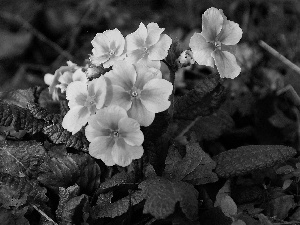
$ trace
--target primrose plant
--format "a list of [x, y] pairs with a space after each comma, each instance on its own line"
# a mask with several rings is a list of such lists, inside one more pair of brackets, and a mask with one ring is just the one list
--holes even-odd
[[[112, 166], [116, 164], [120, 166], [127, 166], [135, 159], [142, 158], [144, 136], [139, 126], [150, 126], [154, 120], [155, 114], [166, 110], [172, 105], [169, 99], [174, 99], [174, 81], [171, 82], [162, 78], [161, 62], [168, 64], [165, 59], [168, 55], [172, 40], [167, 34], [162, 34], [165, 29], [160, 27], [155, 23], [150, 23], [146, 26], [141, 22], [136, 31], [124, 37], [118, 29], [109, 30], [96, 34], [91, 43], [93, 47], [92, 52], [89, 58], [90, 64], [83, 68], [69, 61], [67, 66], [63, 66], [56, 70], [54, 75], [46, 74], [44, 79], [54, 100], [59, 100], [59, 92], [66, 93], [69, 109], [62, 122], [63, 128], [74, 134], [78, 132], [84, 127], [86, 138], [90, 142], [89, 149], [90, 155], [101, 160], [108, 166]], [[192, 36], [189, 44], [190, 48], [182, 52], [175, 60], [178, 68], [187, 66], [196, 62], [201, 65], [217, 68], [221, 78], [234, 78], [238, 76], [241, 70], [236, 61], [234, 54], [234, 47], [240, 40], [242, 36], [242, 31], [238, 24], [228, 20], [221, 9], [210, 8], [202, 15], [202, 33], [196, 33]]]

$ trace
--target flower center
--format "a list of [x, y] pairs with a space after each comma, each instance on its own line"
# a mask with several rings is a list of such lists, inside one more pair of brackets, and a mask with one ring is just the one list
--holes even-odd
[[141, 90], [140, 90], [135, 87], [134, 87], [129, 91], [130, 97], [131, 95], [131, 100], [134, 98], [139, 98], [139, 96], [141, 92]]
[[136, 97], [138, 95], [137, 91], [133, 91], [131, 94], [132, 97]]
[[89, 107], [93, 106], [95, 103], [95, 96], [87, 96], [87, 98], [85, 102], [84, 106]]
[[118, 130], [111, 130], [111, 132], [110, 136], [113, 138], [118, 138], [119, 137], [119, 133]]
[[144, 56], [150, 53], [149, 52], [149, 51], [147, 47], [143, 47], [142, 49], [144, 52]]
[[114, 137], [119, 137], [119, 135], [118, 131], [114, 131], [113, 134]]
[[114, 50], [110, 50], [109, 53], [110, 57], [111, 56], [115, 54]]
[[221, 50], [221, 45], [222, 45], [220, 41], [215, 41], [215, 48], [219, 50]]

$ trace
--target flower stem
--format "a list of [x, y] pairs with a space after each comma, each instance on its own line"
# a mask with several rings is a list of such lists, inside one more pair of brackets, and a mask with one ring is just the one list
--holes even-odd
[[173, 87], [172, 93], [171, 96], [171, 110], [169, 112], [171, 116], [171, 121], [173, 121], [174, 110], [175, 94], [175, 71], [170, 69], [170, 82], [172, 83]]
[[174, 110], [175, 94], [175, 76], [176, 70], [174, 70], [170, 64], [169, 64], [165, 59], [161, 61], [164, 62], [167, 66], [170, 72], [170, 82], [172, 83], [173, 87], [172, 93], [170, 98], [171, 104], [171, 106], [168, 111], [171, 117], [171, 123], [173, 120]]

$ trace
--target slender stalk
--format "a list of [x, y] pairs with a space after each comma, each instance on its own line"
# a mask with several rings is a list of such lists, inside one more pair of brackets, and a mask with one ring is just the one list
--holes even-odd
[[162, 62], [164, 62], [167, 66], [170, 72], [170, 82], [172, 83], [173, 87], [173, 88], [170, 101], [171, 101], [171, 107], [169, 109], [169, 113], [171, 117], [171, 123], [173, 120], [174, 110], [175, 94], [175, 74], [176, 72], [172, 67], [166, 60], [162, 60]]
[[300, 68], [285, 57], [273, 48], [263, 41], [261, 40], [260, 39], [259, 44], [260, 46], [266, 50], [272, 55], [279, 60], [284, 64], [296, 72], [300, 75]]
[[59, 225], [51, 219], [48, 215], [41, 210], [35, 205], [32, 205], [34, 209], [35, 209], [43, 216], [50, 222], [51, 222], [55, 225]]

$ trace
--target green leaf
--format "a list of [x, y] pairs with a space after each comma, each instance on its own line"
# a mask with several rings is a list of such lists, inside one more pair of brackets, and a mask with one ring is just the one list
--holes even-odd
[[47, 155], [45, 150], [43, 146], [39, 143], [35, 141], [0, 141], [0, 172], [9, 174], [13, 176], [25, 176], [25, 175], [29, 177], [36, 178], [38, 174], [39, 167], [43, 162]]
[[65, 144], [67, 148], [68, 147], [72, 147], [76, 149], [84, 151], [88, 151], [89, 142], [87, 140], [84, 133], [83, 129], [76, 133], [77, 134], [72, 135], [72, 133], [64, 129], [61, 124], [61, 120], [60, 122], [44, 127], [43, 132], [53, 143], [58, 144]]
[[223, 152], [214, 157], [214, 160], [217, 162], [216, 171], [219, 177], [223, 177], [226, 178], [234, 176], [243, 175], [252, 171], [266, 168], [274, 166], [276, 163], [283, 162], [292, 157], [298, 152], [293, 148], [281, 145], [250, 145], [248, 146], [243, 146]]
[[100, 182], [100, 169], [98, 165], [88, 154], [76, 154], [66, 153], [66, 151], [61, 150], [59, 151], [49, 151], [49, 157], [41, 164], [40, 169], [40, 173], [38, 179], [43, 184], [47, 187], [58, 191], [58, 187], [67, 187], [77, 183], [80, 187], [82, 191], [92, 192], [99, 186]]
[[198, 143], [189, 143], [186, 147], [186, 155], [182, 158], [178, 151], [173, 145], [169, 150], [169, 153], [166, 160], [166, 165], [164, 173], [164, 176], [173, 179], [180, 181], [180, 180], [188, 182], [197, 185], [215, 182], [219, 179], [216, 174], [211, 171], [216, 167], [216, 163], [211, 159], [209, 155], [202, 150]]
[[287, 165], [279, 167], [276, 171], [277, 174], [285, 174], [283, 175], [288, 174], [293, 172], [296, 170], [290, 165]]
[[220, 206], [221, 204], [221, 200], [226, 196], [230, 195], [231, 191], [231, 181], [229, 178], [225, 183], [221, 189], [219, 189], [218, 193], [217, 193], [214, 205], [214, 207]]
[[204, 117], [200, 117], [196, 122], [194, 126], [191, 129], [191, 131], [195, 131], [198, 140], [210, 140], [208, 141], [214, 140], [220, 137], [220, 136], [234, 127], [234, 122], [230, 115], [227, 112], [223, 110], [219, 110], [219, 111], [209, 116]]
[[[59, 114], [53, 114], [49, 113], [46, 109], [40, 107], [36, 104], [28, 104], [28, 107], [31, 113], [34, 117], [35, 118], [40, 120], [44, 120], [45, 124], [42, 131], [53, 143], [58, 144], [65, 144], [67, 148], [68, 147], [72, 147], [76, 149], [84, 151], [88, 151], [88, 147], [89, 143], [86, 138], [84, 133], [84, 129], [78, 132], [74, 135], [70, 132], [66, 130], [62, 127], [62, 123], [63, 115]], [[64, 107], [65, 103], [61, 103], [61, 107]]]
[[59, 198], [60, 198], [58, 207], [56, 211], [56, 215], [58, 219], [61, 224], [79, 224], [83, 217], [83, 213], [87, 213], [82, 210], [87, 207], [88, 201], [88, 196], [83, 194], [79, 196], [77, 196], [79, 193], [79, 186], [76, 185], [69, 187], [66, 189], [62, 187], [59, 187]]
[[178, 69], [178, 65], [177, 60], [182, 52], [183, 52], [183, 48], [181, 46], [180, 42], [177, 40], [172, 43], [168, 52], [168, 56], [166, 58], [167, 63], [172, 67], [170, 68], [174, 71], [177, 71]]
[[270, 201], [269, 201], [267, 206], [266, 207], [266, 215], [269, 216], [279, 218], [277, 219], [283, 220], [287, 217], [291, 209], [295, 208], [297, 204], [296, 204], [294, 199], [294, 195], [285, 195], [274, 198]]
[[119, 186], [123, 184], [129, 183], [133, 183], [134, 181], [134, 174], [132, 173], [128, 173], [123, 171], [121, 172], [116, 174], [104, 182], [100, 184], [99, 189], [102, 192], [106, 192], [112, 190], [112, 188]]
[[174, 118], [179, 119], [183, 119], [192, 120], [199, 116], [207, 116], [213, 113], [217, 109], [218, 109], [225, 98], [225, 90], [223, 86], [219, 82], [220, 77], [216, 74], [213, 74], [208, 77], [202, 80], [196, 85], [194, 89], [189, 91], [186, 95], [177, 98], [175, 102], [175, 109]]
[[196, 189], [190, 184], [184, 182], [178, 181], [171, 181], [165, 178], [159, 177], [155, 177], [157, 178], [148, 179], [140, 183], [139, 187], [142, 191], [143, 196], [146, 200], [144, 208], [143, 213], [149, 213], [157, 219], [165, 219], [175, 211], [175, 206], [178, 201], [183, 212], [187, 218], [193, 221], [198, 218], [198, 193]]
[[12, 125], [16, 131], [22, 130], [26, 130], [29, 133], [34, 134], [40, 131], [44, 128], [45, 124], [45, 121], [34, 118], [28, 109], [22, 108], [16, 105], [9, 104], [5, 103], [1, 102], [3, 103], [0, 103], [0, 126], [10, 126]]
[[83, 154], [76, 158], [75, 159], [80, 171], [80, 173], [79, 177], [76, 182], [80, 187], [81, 191], [91, 194], [92, 193], [99, 187], [100, 183], [100, 179], [101, 171], [99, 166], [94, 159], [90, 155], [86, 154]]
[[42, 187], [40, 187], [38, 183], [36, 181], [21, 177], [14, 177], [4, 173], [0, 173], [0, 194], [1, 202], [7, 202], [11, 200], [9, 199], [22, 199], [27, 198], [27, 203], [39, 203], [48, 201], [48, 199], [46, 195], [46, 189]]
[[110, 202], [113, 196], [112, 192], [111, 192], [104, 194], [100, 194], [97, 201], [97, 205], [92, 209], [92, 217], [95, 218], [99, 218], [108, 217], [113, 218], [117, 216], [119, 216], [127, 212], [130, 206], [133, 206], [139, 203], [144, 199], [141, 191], [136, 191], [131, 194], [114, 202]]
[[285, 190], [290, 187], [290, 186], [293, 182], [294, 181], [290, 179], [286, 179], [288, 180], [285, 180], [282, 186], [282, 189]]
[[228, 195], [225, 196], [224, 195], [220, 202], [220, 206], [223, 213], [228, 217], [232, 217], [236, 215], [237, 213], [237, 206], [233, 199]]
[[23, 210], [21, 211], [20, 209], [17, 214], [12, 210], [5, 209], [1, 207], [0, 208], [0, 217], [1, 225], [30, 225], [29, 221], [24, 217], [24, 214], [27, 212]]
[[0, 92], [0, 101], [5, 103], [10, 104], [16, 105], [23, 108], [27, 108], [27, 104], [29, 103], [33, 103], [35, 100], [35, 93], [37, 88], [31, 88], [23, 90], [21, 89], [12, 91], [4, 92]]

